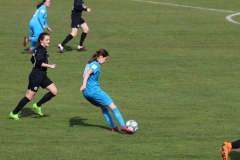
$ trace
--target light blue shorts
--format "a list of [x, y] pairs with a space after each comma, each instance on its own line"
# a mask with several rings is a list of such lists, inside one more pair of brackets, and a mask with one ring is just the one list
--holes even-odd
[[34, 19], [31, 19], [29, 25], [30, 37], [32, 37], [31, 41], [34, 42], [38, 43], [36, 42], [38, 42], [38, 38], [40, 34], [44, 32], [44, 31], [39, 21]]
[[101, 106], [105, 106], [109, 107], [109, 106], [113, 101], [109, 96], [109, 95], [102, 90], [90, 91], [84, 90], [83, 93], [84, 97], [92, 104], [98, 107]]

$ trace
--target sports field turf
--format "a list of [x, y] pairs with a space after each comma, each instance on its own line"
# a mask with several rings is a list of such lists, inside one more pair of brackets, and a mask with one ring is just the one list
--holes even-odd
[[[9, 119], [9, 114], [16, 106], [20, 99], [24, 97], [28, 81], [28, 76], [32, 67], [30, 60], [31, 55], [26, 53], [30, 43], [25, 49], [22, 45], [23, 36], [29, 35], [28, 24], [40, 0], [27, 0], [21, 1], [12, 0], [8, 1], [0, 1], [1, 10], [0, 25], [0, 98], [0, 160], [7, 160], [15, 159], [22, 160], [108, 160], [112, 159], [165, 160], [216, 160], [221, 159], [220, 153], [222, 141], [232, 141], [240, 139], [240, 129], [239, 125], [240, 109], [240, 15], [235, 14], [239, 12], [240, 0], [154, 0], [150, 1], [142, 0], [135, 1], [129, 0], [86, 0], [85, 5], [92, 9], [91, 13], [84, 12], [83, 17], [86, 21], [90, 29], [84, 44], [88, 48], [88, 52], [77, 52], [80, 34], [65, 46], [65, 54], [60, 54], [57, 46], [70, 32], [70, 16], [73, 0], [52, 0], [51, 6], [48, 10], [48, 23], [52, 29], [50, 47], [47, 49], [50, 55], [50, 64], [56, 64], [56, 70], [48, 69], [48, 74], [58, 88], [58, 95], [41, 107], [45, 117], [40, 117], [32, 110], [32, 104], [36, 102], [47, 92], [41, 88], [32, 101], [27, 104], [19, 114], [21, 119], [17, 121]], [[100, 109], [93, 106], [85, 99], [79, 91], [82, 80], [82, 73], [88, 59], [100, 48], [106, 49], [110, 54], [108, 61], [101, 68], [100, 82], [101, 86], [112, 98], [122, 114], [125, 120], [134, 119], [139, 123], [139, 130], [133, 135], [111, 132], [101, 113]], [[240, 160], [240, 150], [231, 150], [230, 160]]]

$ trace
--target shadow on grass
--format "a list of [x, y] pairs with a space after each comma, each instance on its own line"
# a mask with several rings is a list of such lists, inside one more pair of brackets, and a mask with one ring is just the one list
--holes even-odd
[[20, 117], [24, 117], [39, 118], [48, 117], [51, 115], [45, 115], [41, 116], [36, 113], [35, 111], [30, 108], [23, 108], [21, 111]]
[[[84, 51], [80, 51], [77, 49], [77, 45], [76, 48], [72, 48], [71, 46], [64, 46], [64, 54], [66, 52], [75, 51], [79, 52], [83, 52]], [[57, 53], [61, 53], [59, 50], [59, 48], [57, 52]]]
[[76, 125], [84, 126], [89, 127], [96, 127], [108, 130], [110, 130], [109, 127], [108, 127], [97, 125], [85, 123], [84, 121], [86, 121], [89, 119], [85, 119], [78, 117], [74, 117], [70, 119], [69, 122], [69, 127], [74, 127]]
[[32, 55], [32, 53], [28, 53], [29, 48], [24, 48], [26, 49], [22, 49], [24, 50], [20, 53], [23, 54], [27, 54]]
[[231, 151], [229, 154], [229, 158], [232, 160], [239, 160], [240, 158], [240, 152], [235, 151]]
[[[111, 131], [109, 127], [108, 127], [97, 125], [85, 123], [84, 121], [88, 120], [89, 119], [85, 119], [78, 117], [74, 117], [70, 119], [69, 120], [69, 127], [74, 127], [75, 125], [79, 125], [89, 127], [96, 127], [108, 130], [109, 131]], [[127, 134], [129, 134], [124, 132], [119, 131], [116, 133]]]

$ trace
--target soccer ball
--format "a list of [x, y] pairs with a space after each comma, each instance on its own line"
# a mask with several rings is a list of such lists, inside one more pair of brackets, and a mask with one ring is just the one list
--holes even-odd
[[134, 132], [136, 132], [138, 129], [138, 123], [134, 120], [129, 120], [126, 122], [126, 126]]

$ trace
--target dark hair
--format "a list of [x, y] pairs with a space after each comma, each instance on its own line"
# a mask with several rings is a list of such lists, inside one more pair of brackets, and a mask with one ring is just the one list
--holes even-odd
[[50, 36], [49, 33], [44, 32], [40, 34], [38, 38], [38, 41], [37, 46], [39, 46], [40, 45], [42, 40], [43, 40], [45, 36]]
[[47, 0], [43, 0], [43, 1], [38, 3], [37, 8], [37, 9], [43, 5], [46, 1]]
[[88, 62], [89, 63], [94, 62], [92, 61], [97, 61], [97, 58], [101, 56], [105, 57], [109, 56], [109, 54], [105, 49], [101, 49], [97, 51], [96, 51], [92, 57]]

